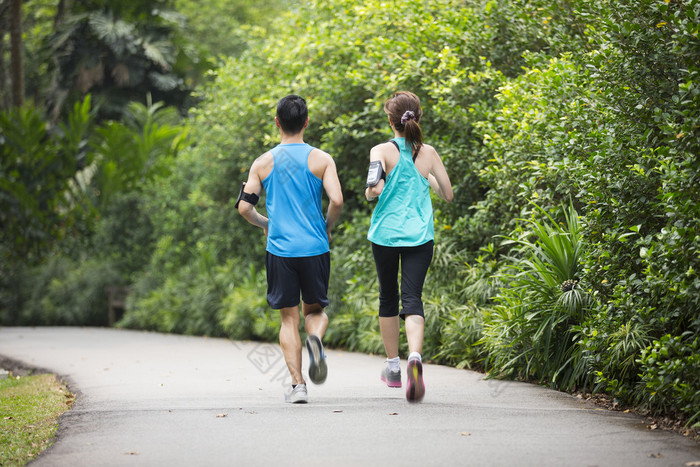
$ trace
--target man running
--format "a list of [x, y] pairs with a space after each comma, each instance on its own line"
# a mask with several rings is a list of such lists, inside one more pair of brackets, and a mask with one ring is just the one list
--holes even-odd
[[[301, 373], [302, 359], [302, 345], [298, 329], [300, 321], [299, 300], [301, 294], [305, 328], [308, 335], [306, 345], [310, 357], [309, 378], [316, 384], [322, 384], [328, 375], [322, 341], [329, 320], [323, 309], [329, 304], [327, 294], [330, 272], [330, 260], [329, 245], [332, 229], [342, 211], [343, 197], [335, 163], [329, 154], [305, 143], [302, 136], [308, 124], [308, 111], [305, 100], [301, 96], [289, 95], [278, 101], [275, 121], [280, 133], [280, 144], [255, 160], [236, 204], [240, 214], [252, 224], [263, 229], [267, 237], [266, 258], [267, 284], [267, 300], [271, 308], [281, 310], [280, 344], [292, 379], [292, 387], [284, 399], [292, 403], [306, 403], [308, 399], [306, 383]], [[266, 208], [268, 217], [261, 215], [254, 207], [264, 188], [266, 195]], [[321, 200], [324, 189], [329, 199], [328, 210], [324, 220]]]

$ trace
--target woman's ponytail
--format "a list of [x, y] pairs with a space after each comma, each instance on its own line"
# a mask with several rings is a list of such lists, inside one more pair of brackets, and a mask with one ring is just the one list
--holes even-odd
[[411, 145], [414, 160], [420, 150], [423, 140], [422, 132], [419, 122], [422, 115], [422, 111], [419, 98], [413, 93], [406, 91], [398, 91], [390, 99], [385, 102], [384, 108], [396, 130], [404, 133], [407, 144]]

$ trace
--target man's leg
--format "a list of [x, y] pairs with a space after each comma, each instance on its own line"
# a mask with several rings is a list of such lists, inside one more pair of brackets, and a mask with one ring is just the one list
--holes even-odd
[[302, 302], [302, 310], [305, 320], [305, 329], [308, 335], [315, 335], [322, 339], [328, 326], [329, 320], [327, 315], [321, 305], [317, 303], [309, 304]]
[[293, 385], [305, 382], [301, 372], [302, 354], [302, 345], [300, 336], [298, 330], [300, 319], [298, 306], [280, 309], [281, 317], [281, 326], [279, 336], [280, 345], [291, 376]]

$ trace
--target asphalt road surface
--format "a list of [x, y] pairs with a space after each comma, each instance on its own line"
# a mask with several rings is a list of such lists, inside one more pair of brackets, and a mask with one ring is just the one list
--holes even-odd
[[[664, 430], [649, 430], [643, 419], [633, 415], [608, 411], [572, 396], [530, 384], [487, 380], [480, 373], [427, 364], [423, 367], [427, 393], [422, 404], [406, 403], [404, 390], [387, 388], [379, 379], [384, 357], [327, 350], [329, 373], [326, 383], [317, 387], [308, 381], [309, 404], [286, 404], [283, 399], [289, 376], [278, 345], [99, 328], [7, 328], [0, 328], [0, 355], [62, 376], [78, 396], [72, 409], [61, 417], [56, 443], [30, 465], [35, 466], [335, 466], [685, 466], [700, 461], [700, 444]], [[304, 351], [304, 373], [309, 359]]]

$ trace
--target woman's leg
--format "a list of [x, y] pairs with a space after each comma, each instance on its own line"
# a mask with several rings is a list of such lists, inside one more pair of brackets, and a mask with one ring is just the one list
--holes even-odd
[[401, 272], [402, 278], [401, 289], [402, 315], [405, 319], [405, 325], [409, 349], [409, 352], [422, 353], [425, 323], [422, 299], [422, 294], [425, 278], [433, 256], [433, 241], [420, 246], [402, 249], [401, 258]]
[[383, 317], [379, 317], [380, 330], [387, 358], [390, 359], [395, 358], [399, 356], [399, 343], [400, 325], [398, 316], [390, 317]]
[[422, 355], [422, 349], [424, 334], [424, 325], [425, 321], [423, 316], [415, 315], [408, 315], [405, 319], [405, 326], [408, 344], [409, 353], [415, 352]]
[[389, 247], [380, 246], [373, 243], [372, 248], [378, 277], [380, 294], [379, 319], [380, 329], [386, 353], [388, 358], [393, 358], [398, 357], [399, 337], [399, 294], [397, 281], [399, 262], [399, 258], [398, 249]]

